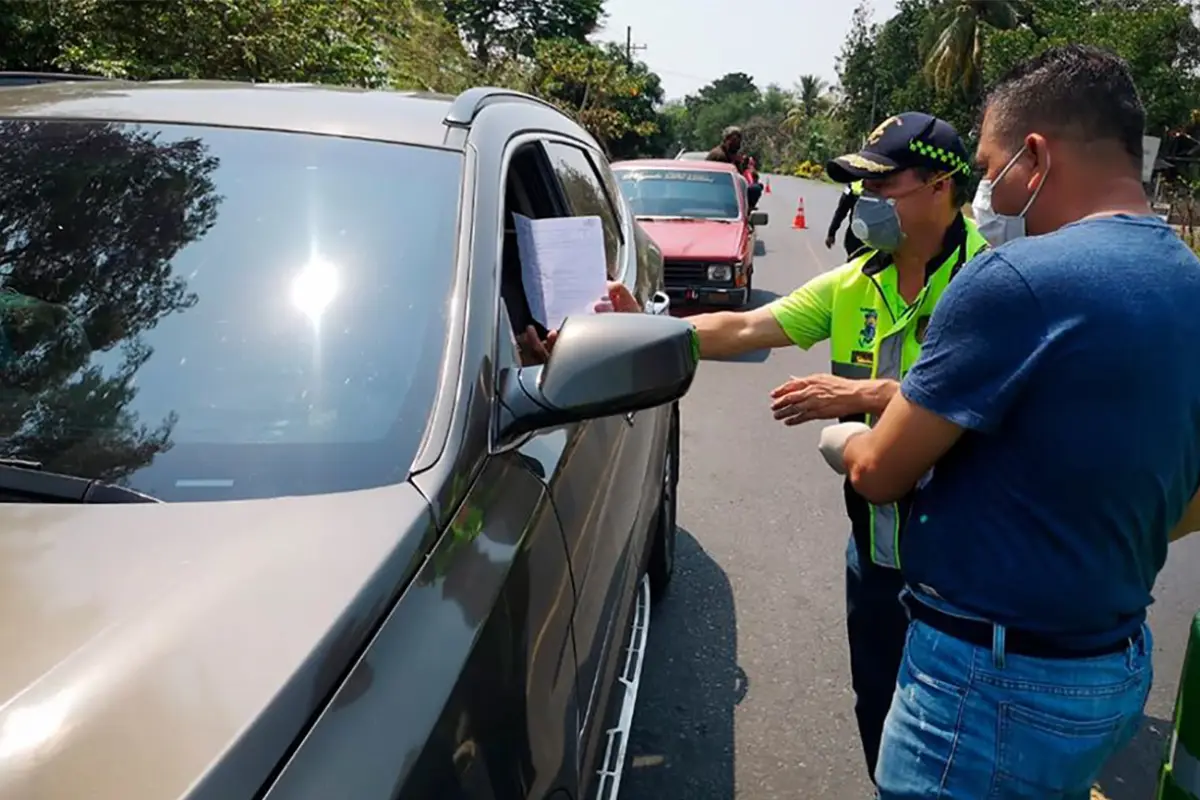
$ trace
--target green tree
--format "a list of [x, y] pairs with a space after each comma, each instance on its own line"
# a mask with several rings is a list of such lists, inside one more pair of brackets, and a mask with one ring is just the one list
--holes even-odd
[[825, 112], [828, 106], [828, 102], [825, 93], [827, 86], [825, 81], [816, 75], [804, 75], [800, 77], [798, 88], [798, 104], [805, 117], [811, 118]]
[[720, 142], [722, 130], [731, 124], [743, 125], [754, 115], [762, 96], [752, 77], [743, 73], [729, 73], [700, 89], [698, 93], [685, 98], [684, 103], [688, 113], [692, 118], [689, 145], [697, 149], [710, 149]]
[[757, 96], [759, 91], [751, 75], [739, 72], [726, 74], [700, 89], [695, 100], [700, 103], [713, 103], [720, 102], [731, 96], [752, 95]]
[[839, 114], [845, 125], [847, 133], [853, 140], [846, 142], [847, 147], [856, 146], [868, 132], [874, 128], [879, 118], [877, 109], [880, 77], [875, 58], [875, 46], [879, 31], [878, 26], [873, 22], [871, 6], [867, 0], [861, 0], [852, 13], [850, 30], [843, 44], [836, 62], [839, 85], [840, 101]]
[[1053, 46], [1074, 42], [1099, 46], [1115, 52], [1128, 62], [1147, 111], [1147, 134], [1156, 135], [1188, 121], [1193, 109], [1200, 107], [1200, 82], [1196, 79], [1200, 65], [1200, 31], [1195, 23], [1194, 4], [1185, 0], [1040, 0], [1036, 10], [1037, 33], [1027, 29], [994, 32], [989, 35], [984, 61], [984, 71], [987, 81], [993, 81], [1016, 64]]
[[538, 40], [570, 39], [581, 43], [599, 27], [603, 11], [603, 0], [444, 0], [444, 12], [447, 19], [456, 26], [468, 44], [475, 59], [486, 68], [498, 57], [521, 55], [533, 56]]
[[1014, 30], [1025, 24], [1039, 34], [1033, 19], [1033, 4], [1020, 0], [944, 0], [933, 9], [938, 30], [936, 41], [929, 51], [926, 63], [926, 72], [936, 88], [945, 92], [957, 84], [969, 93], [977, 94], [982, 86], [982, 68], [986, 29]]
[[413, 0], [345, 0], [335, 3], [276, 0], [108, 0], [41, 0], [35, 3], [6, 3], [0, 18], [0, 60], [6, 69], [55, 69], [134, 79], [203, 78], [256, 81], [325, 82], [348, 85], [383, 86], [389, 82], [388, 47], [415, 30], [427, 32], [438, 23]]
[[[857, 9], [839, 61], [840, 99], [836, 114], [855, 145], [883, 118], [905, 110], [925, 110], [950, 121], [968, 139], [977, 120], [983, 88], [1020, 61], [1055, 45], [1077, 42], [1102, 46], [1127, 59], [1147, 109], [1147, 133], [1154, 134], [1186, 122], [1198, 106], [1197, 75], [1200, 70], [1200, 36], [1192, 15], [1194, 3], [1189, 0], [1041, 0], [1030, 4], [978, 4], [940, 0], [899, 0], [896, 14], [882, 26], [871, 26], [864, 6]], [[955, 63], [946, 48], [951, 41], [969, 41], [971, 62], [949, 68], [957, 78], [970, 73], [966, 86], [959, 80], [939, 84], [937, 66]], [[1000, 5], [1012, 10], [1000, 12]]]
[[[628, 129], [609, 143], [613, 159], [645, 157], [658, 157], [672, 155], [673, 136], [668, 126], [668, 121], [660, 111], [664, 98], [660, 76], [650, 70], [643, 62], [635, 61], [627, 65], [627, 72], [631, 79], [640, 83], [636, 91], [632, 91], [627, 95], [618, 94], [609, 101], [614, 108], [623, 113], [628, 121]], [[623, 51], [618, 45], [607, 45], [609, 57], [623, 58]]]
[[625, 141], [630, 148], [628, 137], [649, 137], [658, 132], [658, 124], [652, 107], [662, 93], [657, 77], [643, 67], [633, 67], [626, 62], [623, 52], [616, 45], [600, 46], [567, 39], [540, 41], [536, 48], [533, 71], [528, 78], [529, 90], [549, 100], [577, 119], [612, 155], [612, 145]]

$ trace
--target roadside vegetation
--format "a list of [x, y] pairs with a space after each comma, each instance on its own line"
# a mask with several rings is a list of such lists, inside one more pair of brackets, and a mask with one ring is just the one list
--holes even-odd
[[[726, 124], [743, 125], [748, 147], [766, 169], [812, 178], [821, 176], [821, 165], [831, 157], [857, 147], [873, 128], [893, 114], [908, 110], [926, 110], [951, 121], [968, 139], [975, 126], [986, 85], [1022, 60], [1059, 43], [1078, 42], [1106, 47], [1128, 59], [1148, 109], [1148, 135], [1163, 137], [1161, 156], [1173, 160], [1180, 150], [1200, 149], [1200, 32], [1196, 25], [1197, 3], [1192, 0], [1037, 0], [1031, 3], [1002, 0], [899, 0], [897, 13], [885, 22], [873, 19], [869, 1], [853, 7], [851, 24], [837, 63], [837, 84], [829, 87], [815, 75], [800, 76], [793, 87], [756, 86], [750, 76], [738, 73], [724, 76], [693, 95], [665, 106], [662, 113], [681, 148], [711, 147]], [[1200, 158], [1165, 176], [1170, 184], [1182, 184], [1188, 193], [1200, 174], [1193, 166]]]
[[665, 102], [660, 77], [618, 45], [597, 40], [604, 32], [604, 0], [341, 0], [337, 2], [297, 2], [293, 0], [39, 0], [0, 3], [0, 68], [81, 72], [136, 79], [187, 78], [329, 83], [455, 93], [473, 85], [505, 85], [543, 97], [573, 115], [595, 135], [612, 158], [671, 156], [680, 150], [705, 150], [717, 144], [724, 126], [739, 124], [761, 169], [821, 179], [825, 160], [854, 147], [882, 120], [903, 110], [924, 109], [950, 120], [969, 138], [987, 83], [1019, 61], [1053, 45], [1074, 41], [1106, 46], [1129, 60], [1148, 109], [1148, 134], [1164, 138], [1161, 156], [1175, 163], [1158, 194], [1190, 219], [1200, 178], [1200, 40], [1196, 0], [900, 0], [895, 17], [876, 22], [865, 0], [852, 9], [851, 26], [838, 58], [835, 86], [814, 75], [798, 75], [793, 86], [758, 85], [748, 73], [727, 73], [689, 96]]

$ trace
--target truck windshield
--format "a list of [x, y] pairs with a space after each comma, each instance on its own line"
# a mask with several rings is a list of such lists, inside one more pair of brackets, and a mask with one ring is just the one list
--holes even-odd
[[692, 217], [706, 219], [737, 219], [740, 215], [740, 207], [732, 173], [702, 170], [621, 169], [615, 172], [622, 192], [638, 217]]
[[118, 483], [167, 501], [224, 500], [345, 491], [405, 480], [435, 397], [454, 264], [461, 155], [447, 151], [318, 135], [191, 126], [52, 120], [0, 120], [0, 456], [41, 462], [43, 469]]

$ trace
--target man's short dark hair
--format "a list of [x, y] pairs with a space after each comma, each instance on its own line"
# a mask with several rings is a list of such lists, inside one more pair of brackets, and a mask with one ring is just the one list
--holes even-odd
[[1096, 47], [1073, 44], [1052, 48], [1016, 66], [990, 89], [983, 109], [990, 113], [996, 134], [1017, 149], [1025, 134], [1040, 132], [1084, 142], [1109, 141], [1120, 146], [1140, 171], [1142, 163], [1145, 111], [1127, 63], [1115, 54]]

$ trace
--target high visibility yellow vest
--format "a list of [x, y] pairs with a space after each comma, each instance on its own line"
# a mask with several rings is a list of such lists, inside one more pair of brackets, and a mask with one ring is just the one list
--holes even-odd
[[[898, 277], [890, 257], [871, 249], [851, 260], [857, 268], [845, 270], [841, 283], [835, 288], [830, 335], [831, 373], [854, 379], [883, 379], [902, 380], [919, 356], [931, 314], [954, 274], [987, 245], [973, 221], [959, 218], [966, 232], [959, 231], [959, 243], [940, 264], [930, 266], [924, 287], [911, 304], [905, 303], [898, 290]], [[869, 505], [871, 554], [874, 563], [899, 569], [900, 511], [896, 503], [881, 506]], [[868, 416], [866, 424], [873, 425], [875, 420]]]

